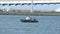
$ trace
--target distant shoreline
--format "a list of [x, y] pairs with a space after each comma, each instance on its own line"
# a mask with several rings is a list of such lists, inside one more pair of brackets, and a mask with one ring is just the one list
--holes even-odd
[[[25, 14], [25, 15], [22, 16], [60, 16], [60, 15], [32, 15]], [[0, 14], [1, 15], [18, 15], [16, 14]], [[21, 15], [20, 14], [20, 16], [21, 16]]]
[[28, 12], [24, 11], [26, 12], [20, 11], [0, 11], [0, 15], [26, 15], [37, 16], [60, 16], [60, 12], [51, 12], [53, 11], [49, 12], [40, 12], [36, 11], [32, 12], [26, 11]]

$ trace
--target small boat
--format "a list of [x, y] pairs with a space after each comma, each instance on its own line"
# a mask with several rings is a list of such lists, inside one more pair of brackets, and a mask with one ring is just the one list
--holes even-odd
[[39, 22], [36, 20], [23, 20], [23, 19], [20, 21], [25, 22]]
[[37, 21], [34, 17], [34, 19], [27, 19], [29, 20], [25, 19], [21, 19], [21, 22], [38, 22], [38, 19]]

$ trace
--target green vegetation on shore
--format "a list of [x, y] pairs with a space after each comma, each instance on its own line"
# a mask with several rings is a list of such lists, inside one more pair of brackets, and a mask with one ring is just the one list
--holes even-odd
[[24, 11], [26, 12], [20, 11], [0, 11], [0, 15], [49, 15], [47, 16], [52, 15], [50, 16], [55, 15], [60, 16], [60, 12], [40, 12], [36, 11], [32, 12], [28, 11], [29, 12]]

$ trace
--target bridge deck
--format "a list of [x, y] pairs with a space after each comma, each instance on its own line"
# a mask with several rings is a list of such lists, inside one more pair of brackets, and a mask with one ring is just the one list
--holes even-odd
[[[13, 4], [18, 3], [32, 3], [31, 1], [12, 1], [14, 2], [10, 1], [0, 1], [0, 4], [8, 4], [15, 3]], [[46, 4], [49, 3], [53, 4], [56, 3], [60, 4], [60, 1], [33, 1], [33, 3], [44, 3]]]

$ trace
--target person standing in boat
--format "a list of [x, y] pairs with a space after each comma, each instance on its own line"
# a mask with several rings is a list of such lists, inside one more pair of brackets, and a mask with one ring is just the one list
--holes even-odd
[[30, 20], [30, 17], [26, 17], [26, 20]]

